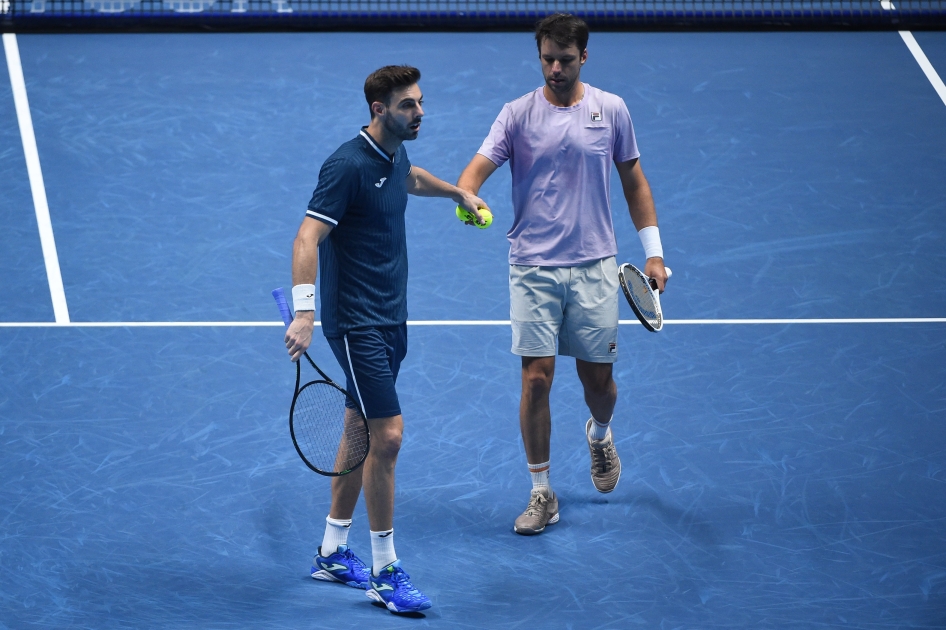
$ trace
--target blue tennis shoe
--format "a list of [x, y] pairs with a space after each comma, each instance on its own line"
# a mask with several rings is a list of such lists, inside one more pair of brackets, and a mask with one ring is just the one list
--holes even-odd
[[414, 587], [410, 581], [410, 576], [402, 569], [399, 559], [382, 569], [379, 575], [375, 576], [369, 573], [370, 582], [366, 593], [368, 597], [374, 601], [384, 604], [391, 612], [398, 613], [417, 612], [428, 609], [432, 606], [430, 599]]
[[326, 557], [321, 555], [321, 547], [319, 547], [318, 553], [313, 559], [311, 571], [311, 577], [318, 580], [341, 582], [353, 588], [367, 589], [369, 585], [370, 570], [365, 563], [350, 550], [347, 545], [340, 545], [335, 552]]

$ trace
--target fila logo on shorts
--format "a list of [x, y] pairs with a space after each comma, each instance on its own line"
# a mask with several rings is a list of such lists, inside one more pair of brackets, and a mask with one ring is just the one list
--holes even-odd
[[591, 114], [591, 118], [592, 122], [599, 122], [603, 119], [601, 113], [597, 112], [592, 112]]
[[375, 184], [376, 187], [381, 188], [386, 180], [387, 178], [383, 176], [379, 182]]
[[616, 342], [609, 342], [608, 346], [608, 350], [609, 354], [615, 354], [616, 352]]

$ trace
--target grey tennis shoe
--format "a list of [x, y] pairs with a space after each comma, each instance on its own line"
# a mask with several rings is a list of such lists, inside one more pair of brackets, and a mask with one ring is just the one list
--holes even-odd
[[547, 525], [557, 523], [559, 519], [558, 501], [557, 497], [550, 487], [532, 489], [529, 503], [525, 511], [515, 520], [514, 531], [522, 535], [533, 535], [541, 533]]
[[589, 434], [593, 420], [589, 419], [586, 425], [586, 434], [590, 452], [592, 481], [596, 489], [602, 493], [608, 493], [614, 490], [618, 483], [621, 473], [621, 462], [614, 445], [612, 433], [610, 429], [603, 440], [593, 440]]

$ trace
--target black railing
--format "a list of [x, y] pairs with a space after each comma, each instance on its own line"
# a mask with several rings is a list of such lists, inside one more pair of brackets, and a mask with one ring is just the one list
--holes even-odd
[[553, 2], [478, 0], [459, 1], [437, 0], [21, 0], [0, 0], [0, 23], [4, 31], [28, 32], [69, 30], [86, 31], [141, 30], [528, 30], [545, 15], [560, 11], [581, 15], [595, 30], [719, 30], [834, 29], [913, 30], [946, 28], [946, 0], [908, 0], [904, 1], [852, 0], [833, 2], [806, 2], [791, 0], [755, 1], [749, 0], [713, 1], [596, 0]]

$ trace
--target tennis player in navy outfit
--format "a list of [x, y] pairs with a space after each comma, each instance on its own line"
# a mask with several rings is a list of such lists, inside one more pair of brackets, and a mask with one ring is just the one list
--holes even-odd
[[[430, 600], [413, 586], [395, 554], [393, 530], [394, 473], [404, 425], [394, 383], [407, 349], [406, 292], [408, 275], [405, 218], [408, 194], [449, 198], [481, 219], [478, 209], [488, 206], [478, 197], [437, 178], [410, 162], [402, 142], [417, 138], [424, 114], [419, 70], [408, 66], [385, 66], [368, 76], [364, 89], [371, 115], [370, 124], [341, 146], [322, 165], [317, 186], [295, 240], [292, 267], [295, 317], [284, 338], [292, 361], [297, 361], [310, 344], [315, 319], [314, 282], [320, 268], [321, 329], [346, 374], [348, 391], [358, 398], [369, 424], [371, 447], [364, 465], [350, 474], [332, 479], [332, 500], [322, 544], [313, 560], [311, 577], [366, 589], [368, 596], [394, 612], [417, 612], [431, 607]], [[353, 512], [363, 487], [373, 549], [371, 570], [349, 549], [347, 538]]]

